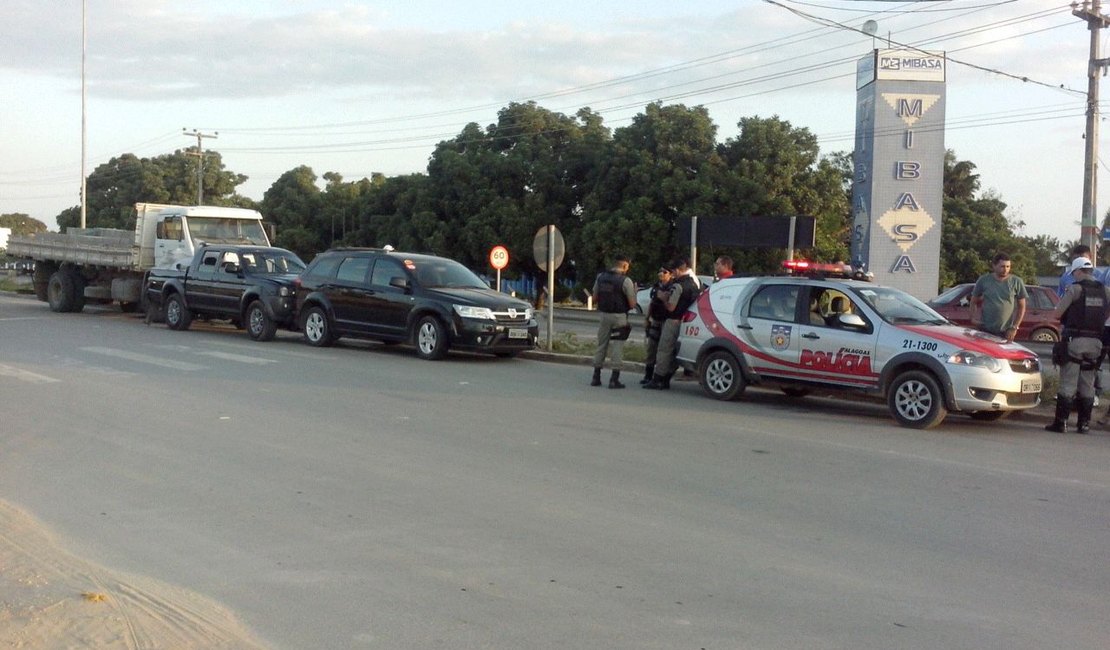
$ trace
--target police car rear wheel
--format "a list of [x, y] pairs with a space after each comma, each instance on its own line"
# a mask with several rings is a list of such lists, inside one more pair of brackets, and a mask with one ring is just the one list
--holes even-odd
[[943, 401], [943, 395], [936, 380], [928, 373], [923, 371], [907, 371], [895, 378], [888, 392], [888, 406], [895, 419], [903, 426], [919, 429], [927, 429], [936, 426], [945, 418], [947, 411]]
[[735, 400], [744, 392], [745, 384], [740, 365], [735, 356], [726, 351], [717, 351], [705, 358], [699, 368], [699, 382], [707, 395], [719, 400]]

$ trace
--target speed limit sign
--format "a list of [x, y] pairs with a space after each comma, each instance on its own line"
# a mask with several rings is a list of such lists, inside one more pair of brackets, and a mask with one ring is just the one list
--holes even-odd
[[509, 254], [507, 249], [503, 246], [498, 245], [492, 248], [489, 254], [489, 260], [491, 267], [499, 271], [507, 267], [509, 260]]

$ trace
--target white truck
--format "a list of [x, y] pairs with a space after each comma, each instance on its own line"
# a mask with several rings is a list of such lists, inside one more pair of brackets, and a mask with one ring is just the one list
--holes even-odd
[[178, 262], [191, 260], [200, 243], [241, 244], [270, 246], [261, 214], [255, 210], [209, 206], [180, 206], [145, 203], [137, 203], [134, 231], [100, 228], [70, 228], [64, 233], [45, 233], [9, 237], [8, 255], [34, 260], [33, 284], [37, 298], [48, 303], [55, 312], [77, 312], [82, 310], [87, 299], [109, 302], [118, 301], [123, 311], [134, 311], [140, 306], [145, 275], [151, 268], [175, 268]]

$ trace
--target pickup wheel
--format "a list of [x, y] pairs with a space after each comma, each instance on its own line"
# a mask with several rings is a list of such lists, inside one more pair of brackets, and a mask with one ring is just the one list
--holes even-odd
[[275, 337], [277, 328], [275, 323], [268, 315], [264, 307], [261, 302], [256, 300], [250, 303], [247, 309], [245, 322], [247, 331], [250, 337], [257, 341], [270, 341]]
[[939, 424], [948, 413], [944, 403], [944, 396], [937, 382], [930, 373], [914, 370], [902, 373], [895, 378], [888, 390], [888, 405], [891, 413], [901, 426], [918, 429], [929, 429]]
[[313, 306], [307, 310], [302, 320], [302, 328], [305, 341], [310, 345], [318, 347], [326, 347], [332, 345], [335, 339], [332, 330], [332, 326], [324, 309], [319, 306]]
[[415, 340], [418, 357], [427, 360], [435, 360], [442, 359], [448, 352], [448, 342], [446, 332], [441, 322], [435, 316], [425, 316], [418, 322], [415, 334]]
[[707, 395], [717, 400], [736, 400], [742, 395], [746, 385], [740, 363], [732, 353], [724, 350], [719, 350], [707, 356], [698, 366], [699, 383]]
[[60, 313], [73, 312], [80, 312], [85, 306], [84, 289], [84, 280], [75, 270], [63, 268], [54, 272], [50, 277], [47, 289], [48, 302], [52, 311]]
[[170, 329], [181, 331], [187, 330], [190, 326], [193, 319], [193, 314], [186, 306], [182, 297], [179, 293], [172, 293], [166, 299], [164, 309], [164, 318], [167, 325]]

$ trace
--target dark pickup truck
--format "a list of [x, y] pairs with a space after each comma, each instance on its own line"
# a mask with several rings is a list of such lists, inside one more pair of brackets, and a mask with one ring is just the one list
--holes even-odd
[[191, 263], [183, 269], [153, 269], [148, 273], [144, 290], [149, 312], [161, 312], [167, 325], [174, 330], [188, 330], [195, 316], [210, 319], [225, 319], [245, 328], [252, 339], [260, 341], [272, 340], [279, 326], [292, 329], [294, 325], [294, 279], [306, 266], [295, 254], [285, 249], [270, 247], [226, 245], [205, 245], [197, 251]]

